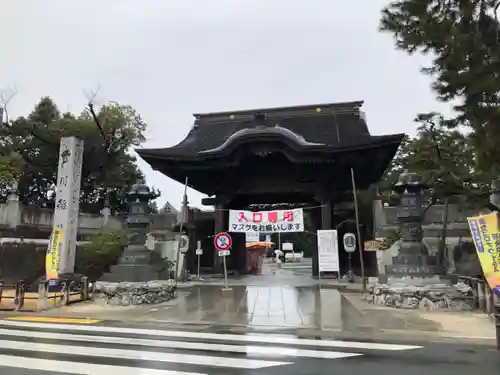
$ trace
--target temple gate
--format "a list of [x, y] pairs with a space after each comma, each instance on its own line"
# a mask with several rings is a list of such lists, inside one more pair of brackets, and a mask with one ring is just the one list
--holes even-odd
[[[205, 252], [202, 264], [219, 271], [221, 260], [213, 249], [212, 241], [206, 239], [216, 233], [228, 230], [228, 209], [248, 209], [253, 204], [267, 204], [286, 203], [317, 207], [312, 217], [317, 229], [333, 229], [342, 222], [345, 227], [346, 218], [333, 207], [343, 201], [352, 199], [351, 184], [351, 167], [356, 177], [357, 188], [361, 190], [380, 179], [396, 152], [405, 134], [372, 136], [368, 129], [362, 108], [363, 101], [354, 102], [197, 114], [193, 126], [184, 140], [172, 147], [157, 149], [138, 149], [138, 153], [152, 168], [181, 183], [188, 179], [188, 186], [210, 197], [203, 200], [203, 204], [216, 207], [211, 219], [207, 221], [206, 214], [201, 215], [197, 222], [195, 216], [186, 228], [194, 245], [198, 239], [203, 242]], [[245, 235], [234, 233], [233, 238], [233, 248], [227, 267], [240, 273], [246, 273]], [[313, 255], [313, 276], [318, 274], [317, 251]]]

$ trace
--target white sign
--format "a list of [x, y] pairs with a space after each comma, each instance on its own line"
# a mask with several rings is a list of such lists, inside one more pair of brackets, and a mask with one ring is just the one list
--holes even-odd
[[198, 240], [197, 242], [197, 246], [195, 252], [196, 255], [203, 255], [203, 249], [201, 247], [201, 241]]
[[219, 256], [229, 256], [230, 254], [230, 250], [219, 250], [218, 253]]
[[246, 238], [246, 242], [259, 242], [260, 238], [260, 233], [258, 232], [246, 232], [245, 234]]
[[257, 212], [238, 210], [229, 210], [229, 231], [232, 232], [289, 232], [304, 232], [303, 209], [299, 208], [300, 209], [264, 211], [257, 211]]
[[339, 272], [339, 256], [338, 245], [337, 230], [317, 230], [318, 250], [318, 262], [319, 272]]
[[282, 250], [285, 251], [292, 251], [294, 250], [293, 243], [287, 242], [286, 242], [282, 244]]
[[83, 141], [75, 137], [63, 137], [60, 141], [59, 161], [56, 188], [55, 207], [53, 221], [53, 232], [57, 230], [62, 236], [61, 247], [58, 254], [58, 273], [73, 273], [75, 264], [76, 246], [79, 212], [80, 195], [81, 175], [84, 149]]
[[345, 233], [343, 237], [343, 242], [344, 250], [349, 253], [354, 252], [356, 248], [356, 236], [352, 233]]
[[265, 241], [267, 242], [271, 242], [271, 235], [267, 234], [266, 233], [265, 239], [266, 237]]
[[186, 235], [182, 235], [179, 237], [180, 245], [179, 243], [179, 248], [181, 252], [187, 252], [187, 251], [189, 247], [189, 237]]

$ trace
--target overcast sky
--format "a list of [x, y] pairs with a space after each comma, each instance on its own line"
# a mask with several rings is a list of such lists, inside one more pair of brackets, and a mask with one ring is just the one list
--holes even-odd
[[[100, 86], [99, 102], [114, 101], [134, 106], [148, 123], [146, 147], [165, 147], [174, 145], [183, 139], [193, 124], [192, 113], [362, 100], [372, 134], [415, 132], [415, 113], [443, 109], [429, 89], [429, 79], [418, 72], [425, 59], [395, 50], [391, 36], [377, 32], [380, 10], [389, 1], [381, 0], [49, 0], [0, 0], [0, 88], [16, 86], [18, 93], [10, 105], [10, 116], [27, 114], [41, 96], [50, 95], [62, 109], [80, 113], [86, 102], [85, 92]], [[179, 208], [183, 186], [153, 170], [140, 159], [140, 166], [147, 176], [147, 182], [162, 190], [161, 205], [167, 200]], [[188, 198], [192, 204], [200, 206], [201, 194], [190, 189]]]

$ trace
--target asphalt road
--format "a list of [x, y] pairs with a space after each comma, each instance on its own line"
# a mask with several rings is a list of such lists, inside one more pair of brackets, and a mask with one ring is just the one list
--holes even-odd
[[96, 323], [92, 325], [30, 322], [26, 321], [0, 320], [0, 375], [30, 375], [73, 374], [101, 375], [114, 372], [123, 375], [133, 375], [256, 374], [277, 375], [285, 373], [289, 375], [325, 374], [346, 375], [366, 374], [375, 375], [399, 374], [412, 375], [470, 375], [478, 372], [482, 375], [500, 375], [500, 353], [492, 347], [456, 344], [417, 343], [411, 345], [407, 343], [366, 342], [300, 339], [292, 336], [269, 334], [252, 334], [242, 335], [209, 331], [159, 330]]

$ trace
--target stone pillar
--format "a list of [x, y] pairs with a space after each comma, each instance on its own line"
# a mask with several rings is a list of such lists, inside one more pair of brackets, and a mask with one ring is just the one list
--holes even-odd
[[386, 215], [384, 211], [384, 207], [381, 198], [377, 195], [378, 196], [374, 199], [372, 208], [373, 210], [373, 232], [375, 237], [377, 237], [383, 227], [383, 226], [387, 224]]
[[429, 257], [427, 248], [422, 242], [423, 235], [422, 224], [424, 211], [422, 205], [422, 193], [427, 187], [422, 181], [420, 176], [415, 173], [403, 172], [400, 177], [394, 188], [400, 199], [397, 214], [401, 237], [401, 242], [399, 253], [394, 259], [393, 265], [386, 266], [386, 273], [388, 277], [398, 278], [405, 277], [405, 279], [412, 278], [428, 278], [441, 273], [441, 271], [433, 259]]
[[59, 161], [56, 188], [56, 193], [52, 235], [59, 240], [56, 248], [57, 252], [58, 265], [57, 266], [58, 274], [73, 273], [75, 262], [77, 233], [78, 227], [81, 174], [84, 148], [83, 141], [75, 137], [63, 137], [60, 141]]
[[21, 209], [19, 199], [18, 185], [17, 181], [13, 181], [8, 191], [7, 200], [6, 204], [7, 212], [6, 218], [7, 220], [7, 224], [10, 229], [15, 229], [20, 222], [21, 216]]
[[100, 213], [101, 213], [103, 219], [102, 222], [102, 227], [105, 227], [109, 221], [109, 220], [111, 216], [111, 210], [110, 205], [109, 192], [106, 192], [105, 203], [104, 201], [104, 206]]
[[146, 245], [146, 236], [149, 231], [150, 217], [150, 209], [149, 204], [151, 200], [158, 197], [160, 193], [149, 190], [149, 187], [141, 182], [139, 182], [133, 186], [131, 190], [127, 195], [128, 212], [127, 223], [129, 234], [129, 244], [124, 251], [117, 264], [111, 267], [110, 273], [103, 275], [101, 281], [120, 282], [126, 281], [133, 282], [142, 282], [159, 279], [150, 262], [150, 252]]

